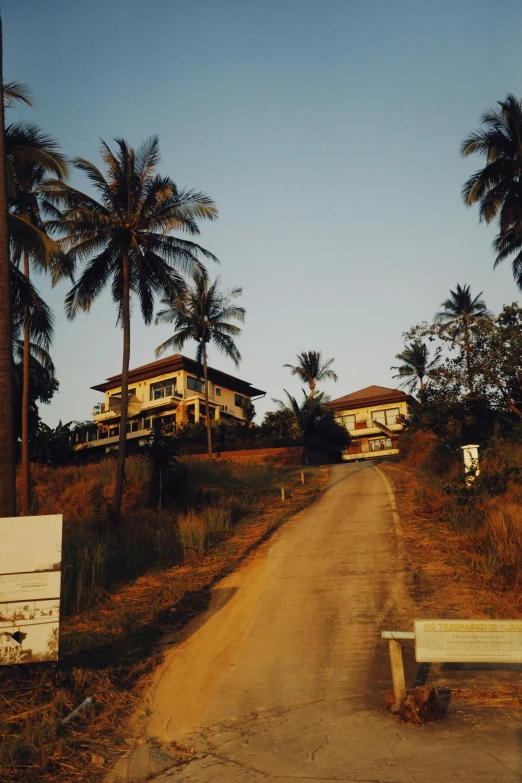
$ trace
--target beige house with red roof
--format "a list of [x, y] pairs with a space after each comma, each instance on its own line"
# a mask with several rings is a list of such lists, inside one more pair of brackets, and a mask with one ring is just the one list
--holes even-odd
[[[130, 370], [128, 395], [129, 405], [129, 418], [127, 426], [127, 440], [146, 439], [156, 423], [173, 428], [185, 423], [205, 421], [207, 415], [201, 366], [194, 360], [179, 354], [175, 354]], [[121, 374], [109, 377], [106, 381], [90, 388], [104, 394], [104, 399], [93, 407], [94, 430], [77, 433], [75, 445], [104, 448], [117, 446], [119, 439], [121, 400]], [[209, 394], [209, 416], [211, 420], [244, 421], [243, 404], [245, 399], [252, 400], [264, 396], [265, 392], [246, 381], [208, 366]]]
[[412, 401], [412, 397], [399, 390], [373, 385], [328, 402], [328, 406], [334, 413], [336, 420], [348, 430], [352, 440], [343, 457], [346, 462], [398, 454], [398, 434], [403, 428], [403, 422], [408, 412], [408, 404]]

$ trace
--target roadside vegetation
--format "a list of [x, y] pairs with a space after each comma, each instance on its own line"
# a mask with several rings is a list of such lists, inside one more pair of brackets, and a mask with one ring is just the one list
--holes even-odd
[[[405, 346], [396, 357], [401, 363], [393, 368], [401, 382], [415, 397], [401, 442], [401, 462], [386, 467], [404, 496], [406, 514], [417, 521], [410, 526], [410, 544], [424, 540], [424, 570], [430, 571], [429, 551], [445, 552], [442, 558], [432, 558], [454, 575], [441, 586], [442, 593], [453, 590], [456, 605], [465, 592], [468, 605], [476, 612], [486, 615], [519, 616], [522, 609], [522, 350], [522, 310], [517, 302], [505, 304], [498, 314], [491, 313], [481, 292], [472, 292], [470, 285], [457, 284], [431, 320], [418, 324], [404, 334]], [[481, 117], [480, 127], [465, 139], [460, 147], [463, 156], [478, 155], [484, 157], [484, 165], [463, 185], [462, 196], [467, 207], [478, 207], [480, 222], [496, 223], [499, 231], [493, 243], [495, 266], [509, 260], [517, 288], [522, 291], [522, 216], [518, 196], [522, 157], [519, 140], [522, 133], [522, 102], [511, 94]], [[479, 445], [480, 475], [475, 475], [475, 465], [465, 477], [461, 448], [469, 443]]]
[[[248, 463], [235, 465], [194, 461], [174, 467], [176, 501], [164, 496], [162, 512], [158, 512], [153, 461], [142, 456], [128, 458], [128, 484], [123, 494], [123, 524], [115, 526], [108, 510], [117, 466], [114, 459], [97, 464], [54, 468], [38, 467], [34, 472], [34, 498], [48, 514], [65, 507], [60, 662], [55, 665], [25, 665], [0, 668], [0, 692], [4, 698], [0, 719], [0, 777], [6, 783], [18, 783], [20, 777], [45, 783], [101, 780], [109, 764], [125, 750], [128, 714], [137, 708], [139, 695], [148, 675], [161, 660], [161, 639], [177, 631], [208, 605], [212, 585], [235, 568], [287, 519], [312, 502], [326, 484], [328, 468], [306, 466], [304, 486], [301, 482], [301, 469]], [[68, 726], [60, 724], [64, 717], [90, 695], [95, 701]], [[281, 500], [280, 486], [285, 486], [285, 502]]]

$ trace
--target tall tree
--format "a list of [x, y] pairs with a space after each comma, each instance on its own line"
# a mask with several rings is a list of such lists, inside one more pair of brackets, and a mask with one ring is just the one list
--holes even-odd
[[10, 289], [10, 266], [7, 215], [6, 160], [3, 77], [3, 41], [2, 20], [0, 14], [0, 88], [3, 92], [0, 96], [0, 387], [2, 391], [0, 400], [0, 517], [15, 516], [16, 510], [15, 462], [13, 420], [13, 390]]
[[[48, 270], [57, 251], [56, 244], [47, 236], [42, 216], [42, 209], [49, 210], [42, 193], [38, 190], [47, 172], [43, 166], [35, 164], [15, 161], [13, 165], [12, 189], [9, 199], [10, 219], [17, 218], [17, 229], [11, 236], [12, 259], [17, 266], [23, 257], [23, 273], [26, 279], [30, 279], [31, 264], [41, 270]], [[30, 303], [26, 303], [24, 318], [24, 338], [22, 412], [22, 513], [26, 514], [30, 513], [31, 501], [31, 490], [29, 448], [30, 362], [31, 344], [35, 337], [30, 333], [31, 325]], [[50, 138], [47, 147], [48, 160], [47, 166], [51, 166], [53, 160], [52, 173], [60, 175], [66, 172], [65, 162], [57, 150], [58, 144]], [[45, 350], [48, 351], [52, 340], [52, 325], [45, 335]]]
[[[27, 270], [30, 257], [49, 260], [54, 245], [36, 223], [31, 214], [31, 199], [21, 196], [22, 181], [31, 181], [36, 184], [34, 175], [28, 176], [29, 171], [50, 172], [62, 177], [67, 171], [66, 159], [58, 152], [56, 142], [30, 123], [13, 123], [5, 127], [4, 106], [9, 106], [18, 101], [31, 105], [29, 93], [25, 86], [14, 82], [3, 84], [3, 95], [0, 101], [2, 138], [0, 199], [5, 198], [5, 207], [11, 210], [5, 215], [6, 227], [14, 255], [24, 255], [24, 264]], [[30, 323], [35, 318], [26, 311], [25, 328], [26, 357], [23, 363], [24, 371], [24, 411], [23, 460], [23, 513], [29, 513], [29, 491], [28, 414], [29, 407]], [[8, 267], [9, 285], [2, 277], [0, 284], [2, 291], [0, 298], [0, 331], [4, 326], [4, 313], [8, 312], [11, 323], [10, 303], [4, 301], [13, 291], [13, 281], [18, 288], [14, 297], [20, 299], [24, 291], [20, 276], [15, 275]], [[12, 388], [2, 382], [6, 407], [12, 411]], [[3, 446], [4, 440], [0, 424], [0, 450], [5, 459], [14, 459], [14, 451], [5, 450]], [[3, 470], [0, 464], [5, 486], [10, 482], [10, 472]], [[3, 231], [1, 222], [4, 218], [0, 216], [0, 256], [3, 249]], [[11, 422], [12, 414], [3, 416], [4, 411], [0, 408], [1, 422]], [[3, 370], [3, 357], [0, 357], [0, 377]], [[3, 336], [0, 335], [0, 354], [3, 349]], [[0, 205], [0, 211], [3, 217], [4, 201]], [[33, 207], [38, 197], [32, 197]], [[19, 314], [15, 313], [15, 321]], [[0, 498], [0, 514], [2, 504]], [[0, 257], [0, 267], [3, 261]]]
[[469, 393], [473, 396], [473, 372], [470, 348], [470, 328], [471, 324], [478, 321], [489, 320], [492, 316], [485, 303], [481, 298], [483, 291], [473, 298], [469, 284], [461, 286], [457, 283], [456, 290], [450, 290], [450, 297], [442, 302], [440, 311], [435, 314], [435, 322], [446, 325], [450, 330], [455, 340], [461, 340], [466, 354], [468, 385]]
[[[35, 377], [35, 373], [47, 373], [54, 382], [54, 367], [48, 353], [52, 342], [53, 334], [53, 314], [30, 281], [29, 270], [29, 252], [24, 250], [24, 270], [22, 274], [17, 264], [12, 264], [11, 271], [12, 319], [13, 349], [15, 357], [15, 368], [23, 370], [21, 384], [17, 382], [16, 386], [21, 389], [21, 407], [15, 406], [21, 415], [21, 473], [22, 483], [21, 514], [30, 514], [31, 506], [30, 455], [29, 451], [30, 429], [30, 414], [34, 399], [31, 393], [31, 376]], [[15, 258], [18, 252], [15, 248]]]
[[218, 215], [214, 202], [203, 193], [179, 189], [171, 178], [156, 174], [159, 161], [159, 141], [155, 135], [135, 150], [123, 139], [115, 139], [117, 149], [114, 154], [105, 142], [101, 142], [101, 153], [105, 169], [105, 174], [92, 163], [82, 158], [73, 159], [74, 167], [84, 173], [101, 200], [96, 199], [59, 180], [49, 180], [44, 190], [49, 199], [62, 209], [62, 217], [47, 223], [61, 235], [60, 245], [65, 254], [56, 276], [72, 275], [78, 263], [83, 262], [84, 266], [80, 276], [65, 299], [67, 317], [73, 319], [80, 310], [89, 312], [95, 300], [110, 280], [113, 300], [117, 310], [117, 320], [123, 331], [120, 431], [115, 486], [111, 507], [113, 514], [119, 517], [125, 476], [125, 460], [128, 413], [128, 380], [130, 353], [131, 299], [137, 297], [145, 323], [150, 323], [153, 317], [155, 294], [174, 298], [185, 283], [179, 273], [203, 269], [199, 256], [215, 259], [212, 254], [193, 242], [170, 235], [172, 231], [184, 231], [195, 236], [199, 231], [197, 219], [213, 219]]
[[400, 385], [407, 389], [410, 393], [414, 392], [418, 384], [422, 390], [424, 387], [424, 379], [436, 365], [439, 359], [437, 354], [431, 362], [429, 359], [429, 350], [425, 343], [419, 340], [415, 340], [410, 343], [405, 345], [403, 351], [395, 356], [402, 364], [389, 368], [398, 372], [392, 378], [397, 378], [402, 380]]
[[301, 381], [308, 384], [311, 392], [314, 392], [318, 382], [325, 380], [332, 380], [336, 382], [338, 378], [335, 372], [330, 368], [335, 359], [323, 360], [321, 351], [308, 351], [297, 355], [298, 364], [294, 366], [285, 363], [284, 367], [290, 368], [293, 375], [297, 375]]
[[238, 368], [241, 357], [234, 340], [240, 333], [242, 329], [229, 321], [234, 320], [244, 323], [245, 309], [234, 304], [234, 299], [242, 294], [242, 288], [235, 288], [222, 291], [219, 287], [219, 278], [210, 284], [207, 275], [197, 270], [193, 276], [193, 284], [174, 298], [161, 300], [166, 307], [156, 315], [156, 324], [173, 322], [176, 332], [156, 349], [156, 356], [161, 355], [167, 349], [182, 349], [185, 343], [191, 339], [197, 342], [196, 359], [203, 366], [208, 455], [212, 461], [212, 441], [210, 415], [208, 382], [207, 345], [212, 342], [222, 354], [232, 359]]
[[481, 128], [471, 134], [462, 142], [461, 153], [466, 157], [476, 153], [486, 158], [486, 165], [472, 176], [465, 184], [462, 192], [465, 203], [468, 207], [478, 203], [480, 220], [488, 224], [497, 218], [499, 231], [493, 245], [496, 254], [495, 266], [511, 257], [513, 273], [518, 288], [522, 290], [522, 195], [521, 191], [522, 175], [522, 102], [512, 94], [508, 94], [504, 101], [499, 102], [500, 109], [486, 111], [480, 120]]

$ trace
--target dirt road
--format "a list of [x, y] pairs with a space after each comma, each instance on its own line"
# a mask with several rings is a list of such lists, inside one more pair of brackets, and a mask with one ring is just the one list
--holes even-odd
[[408, 628], [412, 620], [389, 491], [382, 473], [367, 462], [333, 467], [330, 484], [318, 503], [289, 522], [267, 548], [246, 567], [227, 578], [216, 588], [210, 609], [189, 627], [186, 639], [169, 653], [150, 694], [148, 734], [161, 740], [176, 740], [197, 749], [199, 757], [184, 768], [174, 768], [155, 779], [163, 783], [177, 779], [194, 783], [237, 783], [251, 781], [343, 781], [354, 783], [470, 782], [512, 782], [522, 780], [518, 714], [506, 710], [450, 708], [444, 721], [421, 728], [401, 725], [383, 710], [383, 694], [390, 686], [389, 664], [380, 631], [386, 628]]

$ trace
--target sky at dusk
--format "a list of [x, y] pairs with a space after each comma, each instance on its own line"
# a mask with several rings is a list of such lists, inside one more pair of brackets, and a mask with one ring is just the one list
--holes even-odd
[[[8, 118], [35, 122], [59, 140], [65, 153], [99, 162], [98, 141], [123, 137], [135, 146], [157, 132], [162, 154], [160, 170], [181, 185], [205, 191], [218, 203], [219, 221], [203, 224], [199, 242], [222, 260], [209, 273], [220, 273], [224, 286], [242, 286], [247, 318], [238, 345], [243, 357], [238, 375], [268, 393], [257, 405], [258, 423], [284, 388], [298, 395], [300, 385], [283, 366], [303, 350], [320, 350], [334, 361], [340, 382], [324, 384], [334, 398], [371, 384], [395, 386], [390, 367], [402, 346], [402, 333], [418, 321], [430, 319], [456, 283], [469, 283], [494, 312], [519, 297], [508, 263], [493, 271], [493, 229], [478, 224], [477, 210], [464, 208], [460, 192], [465, 179], [482, 164], [480, 158], [461, 159], [459, 144], [478, 124], [481, 114], [511, 92], [522, 98], [522, 5], [518, 2], [449, 1], [249, 0], [114, 0], [3, 0], [4, 78], [29, 84], [36, 106], [11, 110]], [[121, 371], [122, 336], [109, 293], [102, 295], [90, 312], [68, 323], [62, 308], [67, 282], [52, 290], [43, 277], [34, 280], [55, 312], [56, 332], [52, 352], [60, 387], [50, 406], [41, 406], [42, 419], [49, 424], [90, 418], [92, 405], [102, 397], [88, 388]], [[154, 360], [154, 348], [169, 336], [169, 327], [145, 326], [136, 307], [132, 319], [131, 368]], [[209, 364], [235, 374], [234, 365], [210, 347]], [[88, 190], [82, 175], [73, 174], [72, 184]], [[187, 344], [184, 354], [194, 356], [195, 344]]]

